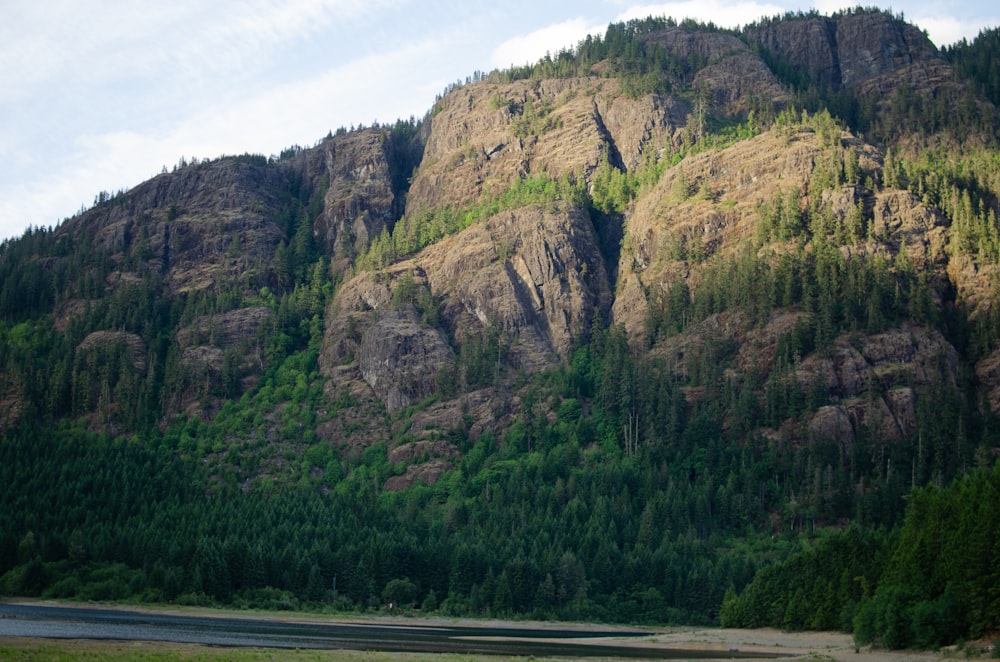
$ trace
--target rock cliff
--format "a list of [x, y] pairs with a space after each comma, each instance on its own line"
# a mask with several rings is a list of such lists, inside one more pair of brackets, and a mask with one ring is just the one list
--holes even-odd
[[748, 29], [746, 34], [750, 40], [759, 43], [779, 58], [802, 68], [814, 79], [835, 87], [860, 88], [870, 91], [893, 81], [903, 72], [914, 66], [945, 66], [945, 61], [937, 52], [927, 35], [916, 27], [882, 13], [859, 12], [850, 13], [834, 18], [815, 16], [769, 23]]
[[276, 221], [286, 180], [282, 172], [267, 166], [263, 159], [224, 160], [188, 165], [171, 173], [164, 173], [138, 186], [127, 195], [98, 206], [84, 214], [78, 223], [64, 227], [62, 231], [92, 238], [124, 272], [131, 269], [163, 279], [174, 294], [203, 290], [221, 282], [234, 281], [244, 283], [260, 277], [280, 242], [286, 239], [283, 229]]
[[639, 164], [646, 145], [657, 145], [683, 123], [689, 106], [678, 98], [655, 96], [632, 99], [621, 94], [618, 80], [594, 77], [562, 79], [524, 80], [508, 84], [480, 83], [459, 88], [438, 102], [431, 119], [431, 128], [423, 157], [408, 194], [406, 211], [409, 216], [422, 210], [445, 206], [463, 208], [492, 192], [503, 192], [519, 179], [544, 173], [554, 179], [565, 176], [589, 177], [605, 157], [616, 163]]
[[712, 111], [730, 114], [748, 111], [754, 99], [765, 98], [779, 102], [789, 101], [790, 97], [775, 75], [760, 58], [752, 53], [747, 43], [733, 35], [718, 33], [702, 32], [676, 27], [652, 33], [645, 37], [645, 41], [663, 48], [672, 58], [703, 63], [693, 77], [693, 87], [707, 93], [708, 106]]
[[335, 136], [315, 149], [324, 156], [325, 176], [328, 182], [321, 212], [314, 222], [314, 233], [324, 252], [330, 256], [333, 270], [338, 273], [343, 271], [384, 231], [390, 231], [402, 208], [403, 197], [396, 185], [400, 177], [396, 169], [402, 168], [391, 131], [373, 128]]
[[[485, 352], [484, 339], [493, 334], [495, 350], [505, 365], [533, 372], [565, 360], [575, 339], [590, 327], [594, 314], [609, 310], [611, 291], [591, 219], [584, 210], [559, 203], [550, 209], [534, 205], [500, 214], [432, 246], [381, 274], [364, 272], [343, 286], [328, 308], [321, 367], [335, 382], [345, 385], [360, 378], [369, 384], [391, 413], [440, 390], [439, 380], [452, 373], [455, 359], [451, 349]], [[421, 319], [414, 309], [392, 301], [405, 282], [427, 290], [432, 309], [423, 313], [437, 318], [448, 339]], [[485, 356], [480, 358], [497, 370], [497, 357]], [[457, 376], [472, 386], [476, 378]], [[484, 410], [481, 415], [492, 419], [493, 414]]]
[[[929, 195], [888, 183], [888, 148], [914, 144], [911, 136], [892, 146], [880, 141], [885, 110], [901, 98], [947, 99], [965, 89], [923, 32], [883, 12], [851, 11], [834, 17], [806, 16], [761, 22], [739, 33], [672, 25], [641, 34], [633, 48], [651, 55], [638, 74], [610, 56], [554, 76], [489, 75], [444, 94], [422, 122], [345, 131], [273, 158], [245, 155], [185, 165], [102, 202], [54, 231], [57, 240], [89, 247], [80, 285], [53, 299], [49, 328], [68, 337], [82, 358], [115, 346], [127, 349], [123, 381], [150, 374], [176, 391], [163, 395], [165, 421], [182, 413], [208, 419], [224, 399], [250, 390], [269, 366], [267, 355], [315, 349], [330, 412], [311, 431], [347, 455], [375, 442], [389, 441], [389, 455], [412, 466], [385, 484], [391, 489], [432, 481], [457, 463], [461, 451], [444, 438], [457, 429], [464, 439], [502, 430], [522, 413], [523, 382], [533, 373], [569, 364], [594, 327], [609, 323], [623, 329], [632, 356], [678, 380], [693, 412], [706, 394], [704, 372], [763, 409], [778, 390], [809, 405], [749, 432], [798, 443], [833, 439], [846, 449], [873, 430], [885, 441], [910, 440], [932, 389], [978, 388], [984, 406], [1000, 414], [1000, 358], [989, 343], [970, 370], [956, 319], [983, 320], [994, 314], [997, 265], [952, 245], [951, 220]], [[739, 266], [778, 270], [789, 255], [810, 267], [822, 256], [848, 267], [875, 264], [889, 276], [919, 274], [899, 288], [922, 288], [920, 306], [885, 322], [847, 324], [823, 338], [820, 351], [801, 331], [822, 326], [815, 293], [754, 292], [760, 303], [704, 301], [720, 278], [750, 278]], [[802, 89], [833, 91], [853, 109], [870, 113], [870, 126], [854, 127], [787, 111]], [[140, 324], [127, 311], [139, 294], [171, 301], [157, 312], [157, 326]], [[0, 418], [20, 417], [21, 384], [0, 380]], [[527, 181], [575, 192], [497, 201]], [[32, 267], [52, 274], [68, 261], [64, 251], [33, 258]], [[615, 187], [616, 199], [598, 201], [597, 185]], [[381, 260], [365, 259], [374, 244], [387, 248]], [[459, 220], [444, 230], [430, 225], [445, 217]], [[398, 228], [418, 238], [404, 246]], [[98, 401], [98, 386], [78, 389]], [[163, 363], [178, 374], [162, 380]], [[931, 135], [930, 145], [954, 139]], [[723, 425], [738, 427], [731, 412]]]

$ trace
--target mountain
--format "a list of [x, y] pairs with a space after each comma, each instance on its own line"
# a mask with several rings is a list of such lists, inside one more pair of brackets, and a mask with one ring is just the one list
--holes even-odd
[[[449, 613], [710, 623], [852, 628], [852, 617], [888, 598], [875, 591], [908, 511], [903, 496], [916, 488], [982, 480], [1000, 450], [1000, 356], [997, 110], [988, 85], [996, 69], [973, 67], [995, 43], [995, 32], [940, 52], [919, 29], [885, 12], [859, 9], [830, 16], [794, 13], [733, 31], [655, 18], [618, 24], [532, 66], [479, 74], [449, 88], [423, 119], [334, 132], [311, 147], [185, 163], [126, 192], [99, 195], [94, 206], [52, 230], [34, 229], [0, 248], [0, 388], [1, 464], [0, 590], [24, 594], [363, 609], [388, 601]], [[833, 558], [863, 549], [865, 562], [847, 579], [823, 577], [812, 597], [769, 593], [772, 621], [749, 619], [764, 581], [803, 566], [800, 555], [820, 532]], [[997, 625], [996, 599], [986, 596], [953, 627], [894, 640], [865, 620], [866, 637], [896, 645], [973, 636]], [[907, 594], [906, 609], [938, 604], [948, 580], [933, 594]], [[995, 559], [995, 541], [978, 551]], [[995, 504], [980, 521], [996, 523]]]

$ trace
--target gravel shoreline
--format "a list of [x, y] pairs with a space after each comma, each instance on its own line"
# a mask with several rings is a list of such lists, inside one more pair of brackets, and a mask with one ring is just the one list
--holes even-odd
[[[318, 623], [371, 623], [419, 626], [482, 626], [496, 628], [551, 630], [577, 630], [583, 633], [599, 630], [609, 636], [577, 640], [597, 644], [613, 642], [617, 646], [658, 649], [737, 651], [744, 655], [749, 653], [776, 654], [842, 662], [933, 662], [947, 658], [968, 657], [967, 653], [983, 653], [971, 646], [965, 651], [946, 649], [937, 652], [887, 651], [866, 647], [856, 650], [852, 635], [835, 632], [788, 632], [772, 629], [747, 630], [743, 629], [672, 627], [641, 627], [617, 625], [539, 621], [514, 621], [380, 614], [349, 616], [308, 613], [267, 612], [158, 605], [98, 604], [53, 601], [7, 600], [7, 604], [83, 607], [89, 609], [113, 609], [140, 613], [184, 615], [204, 617], [255, 619], [285, 622]], [[645, 637], [623, 636], [637, 630], [649, 632]], [[622, 637], [613, 636], [615, 631], [622, 631]]]

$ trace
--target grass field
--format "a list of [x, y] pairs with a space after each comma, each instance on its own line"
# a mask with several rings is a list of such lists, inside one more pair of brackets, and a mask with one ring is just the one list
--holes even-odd
[[178, 662], [254, 662], [273, 661], [308, 662], [399, 662], [412, 660], [416, 662], [470, 662], [482, 660], [501, 661], [505, 658], [478, 656], [434, 654], [369, 652], [343, 650], [331, 651], [243, 648], [223, 648], [184, 644], [80, 640], [45, 640], [21, 638], [0, 638], [0, 662], [16, 661], [49, 662]]

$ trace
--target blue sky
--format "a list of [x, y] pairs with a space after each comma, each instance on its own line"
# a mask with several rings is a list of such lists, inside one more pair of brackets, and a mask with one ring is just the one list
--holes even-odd
[[[130, 188], [181, 160], [247, 152], [274, 154], [293, 144], [309, 146], [337, 127], [422, 116], [446, 85], [474, 73], [528, 62], [605, 29], [610, 22], [653, 14], [696, 18], [731, 27], [790, 10], [817, 9], [824, 14], [860, 3], [822, 0], [804, 4], [780, 0], [709, 0], [641, 5], [620, 0], [531, 1], [299, 0], [175, 0], [6, 0], [0, 12], [0, 239], [20, 235], [27, 226], [53, 226], [92, 203], [97, 192]], [[1000, 26], [1000, 10], [990, 2], [905, 2], [860, 2], [890, 9], [926, 30], [938, 46], [974, 38], [982, 28]]]

